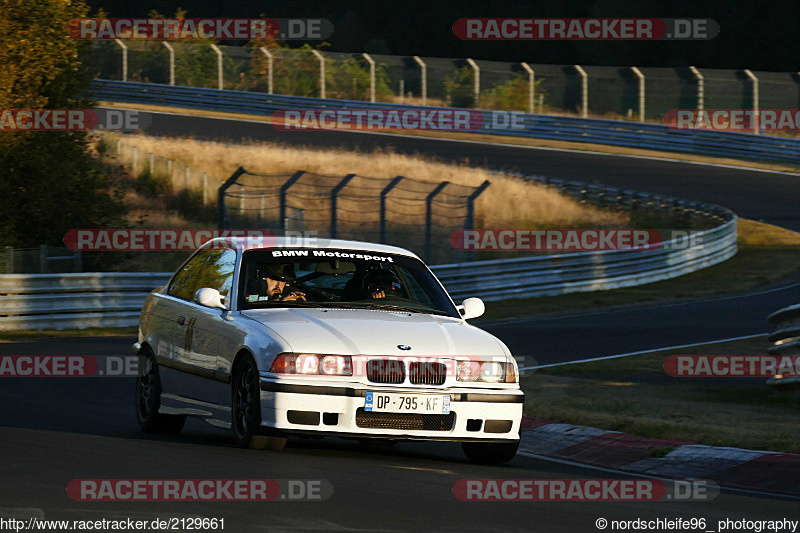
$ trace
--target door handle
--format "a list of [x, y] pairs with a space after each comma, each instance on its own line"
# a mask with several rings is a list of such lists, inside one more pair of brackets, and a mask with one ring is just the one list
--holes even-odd
[[185, 318], [184, 316], [180, 316], [177, 321], [179, 324], [183, 325], [185, 322]]

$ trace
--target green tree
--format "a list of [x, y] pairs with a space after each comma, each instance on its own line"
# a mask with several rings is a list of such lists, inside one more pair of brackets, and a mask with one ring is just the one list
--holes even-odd
[[[0, 131], [0, 245], [29, 246], [40, 244], [58, 244], [68, 229], [105, 226], [119, 222], [124, 209], [118, 196], [110, 194], [108, 181], [90, 152], [88, 132]], [[67, 27], [69, 20], [87, 16], [88, 8], [82, 0], [67, 2], [30, 2], [26, 0], [5, 0], [0, 14], [0, 101], [0, 109], [74, 109], [90, 107], [91, 103], [85, 96], [91, 76], [81, 61], [81, 54], [86, 51], [87, 44], [68, 38]]]

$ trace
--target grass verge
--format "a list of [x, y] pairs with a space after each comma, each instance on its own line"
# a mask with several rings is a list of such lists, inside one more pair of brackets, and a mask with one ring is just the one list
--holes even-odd
[[793, 453], [800, 453], [800, 395], [777, 392], [765, 384], [767, 378], [680, 378], [667, 376], [663, 368], [664, 360], [670, 355], [765, 355], [768, 344], [765, 337], [751, 339], [711, 344], [638, 356], [544, 369], [522, 379], [522, 386], [526, 393], [525, 414], [561, 422], [620, 431], [645, 437], [673, 439], [717, 446], [725, 446]]
[[587, 293], [576, 293], [547, 297], [509, 300], [487, 303], [487, 312], [477, 323], [541, 313], [555, 313], [587, 308], [634, 304], [668, 300], [708, 297], [729, 293], [752, 291], [787, 279], [800, 272], [800, 234], [778, 227], [746, 219], [738, 219], [738, 235], [739, 251], [734, 257], [722, 263], [673, 279], [633, 287]]

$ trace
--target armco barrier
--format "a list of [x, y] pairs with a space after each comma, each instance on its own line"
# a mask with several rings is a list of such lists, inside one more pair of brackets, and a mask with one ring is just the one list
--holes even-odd
[[[768, 317], [768, 321], [777, 328], [768, 336], [768, 340], [774, 344], [767, 350], [770, 355], [800, 355], [800, 303], [774, 312]], [[779, 390], [795, 390], [800, 389], [800, 376], [776, 376], [767, 380], [768, 384]]]
[[[475, 131], [480, 133], [592, 143], [649, 149], [681, 152], [711, 156], [776, 161], [796, 164], [800, 163], [800, 139], [743, 133], [700, 130], [675, 130], [664, 125], [627, 121], [593, 119], [537, 114], [522, 114], [524, 127], [520, 129], [502, 129], [483, 128]], [[442, 110], [442, 108], [290, 96], [251, 92], [95, 79], [91, 85], [91, 97], [103, 101], [180, 107], [216, 111], [270, 115], [278, 110], [299, 109], [410, 109]]]
[[[695, 235], [694, 243], [684, 248], [665, 246], [655, 250], [585, 252], [432, 266], [434, 272], [455, 300], [477, 296], [489, 301], [511, 298], [533, 297], [627, 287], [671, 278], [707, 267], [732, 257], [737, 251], [737, 217], [729, 210], [713, 205], [699, 204], [671, 198], [580, 183], [528, 177], [574, 196], [602, 204], [624, 205], [632, 209], [679, 210], [686, 214], [719, 222], [715, 227]], [[128, 326], [137, 325], [139, 310], [148, 291], [166, 282], [169, 273], [87, 273], [79, 274], [0, 275], [0, 330], [45, 329]]]

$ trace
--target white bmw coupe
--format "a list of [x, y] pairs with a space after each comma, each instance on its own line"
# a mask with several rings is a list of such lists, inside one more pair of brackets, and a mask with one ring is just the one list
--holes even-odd
[[138, 340], [132, 347], [140, 359], [135, 398], [137, 419], [143, 431], [180, 432], [187, 416], [198, 416], [214, 426], [230, 428], [239, 446], [281, 448], [291, 436], [309, 437], [336, 436], [386, 443], [404, 440], [458, 441], [470, 461], [501, 464], [513, 458], [518, 446], [523, 404], [516, 363], [503, 342], [466, 322], [484, 313], [484, 304], [475, 297], [456, 305], [430, 270], [416, 255], [402, 248], [353, 241], [333, 240], [300, 246], [284, 238], [255, 245], [242, 238], [213, 239], [194, 253], [165, 284], [147, 296], [141, 313]]

